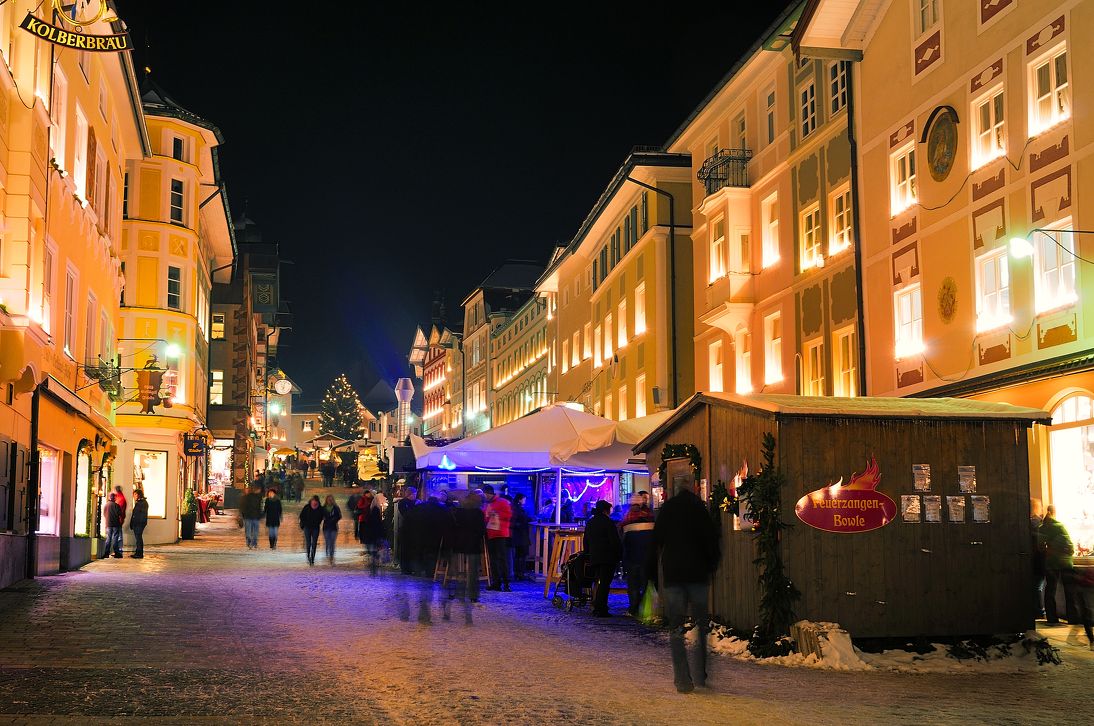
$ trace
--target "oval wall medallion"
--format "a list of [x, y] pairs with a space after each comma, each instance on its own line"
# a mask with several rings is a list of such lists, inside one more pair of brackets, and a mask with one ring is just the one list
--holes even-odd
[[946, 277], [942, 282], [938, 292], [938, 312], [943, 322], [947, 324], [951, 323], [955, 316], [957, 305], [957, 287], [953, 277]]

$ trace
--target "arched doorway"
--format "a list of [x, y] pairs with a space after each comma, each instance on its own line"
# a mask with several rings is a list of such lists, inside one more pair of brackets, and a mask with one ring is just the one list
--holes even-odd
[[1094, 399], [1086, 392], [1071, 394], [1060, 401], [1052, 411], [1052, 422], [1049, 429], [1050, 473], [1050, 502], [1055, 505], [1057, 518], [1068, 530], [1077, 555], [1090, 556], [1094, 550]]

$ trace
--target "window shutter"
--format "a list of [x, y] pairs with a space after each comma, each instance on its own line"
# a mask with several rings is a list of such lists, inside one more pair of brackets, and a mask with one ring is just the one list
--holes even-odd
[[95, 187], [96, 171], [97, 149], [94, 128], [88, 124], [88, 136], [85, 190], [88, 202], [95, 208], [96, 185]]

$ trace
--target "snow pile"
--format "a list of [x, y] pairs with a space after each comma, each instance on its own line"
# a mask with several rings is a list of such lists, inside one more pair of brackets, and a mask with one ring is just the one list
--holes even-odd
[[[711, 653], [754, 662], [760, 664], [844, 671], [885, 671], [905, 673], [997, 674], [1036, 672], [1044, 667], [1038, 656], [1038, 650], [1046, 645], [1044, 637], [1031, 630], [1021, 640], [1010, 645], [1001, 643], [980, 648], [964, 643], [955, 645], [931, 644], [932, 650], [922, 653], [900, 649], [885, 650], [879, 653], [865, 652], [854, 646], [848, 633], [833, 623], [806, 623], [815, 629], [819, 642], [819, 653], [804, 654], [797, 652], [782, 656], [757, 658], [748, 651], [749, 641], [727, 626], [711, 621], [708, 647]], [[689, 643], [695, 643], [696, 631], [693, 627], [685, 634]]]

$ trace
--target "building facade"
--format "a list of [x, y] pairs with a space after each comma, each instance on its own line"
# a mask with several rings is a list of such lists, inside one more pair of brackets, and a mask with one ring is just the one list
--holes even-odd
[[[0, 181], [0, 588], [24, 577], [77, 567], [90, 559], [95, 548], [103, 493], [124, 470], [114, 455], [122, 437], [115, 422], [114, 401], [125, 397], [118, 369], [131, 363], [117, 358], [118, 304], [122, 288], [122, 182], [125, 164], [151, 153], [130, 54], [63, 51], [19, 27], [26, 14], [38, 11], [35, 3], [23, 0], [0, 4]], [[87, 32], [111, 33], [109, 24], [99, 23]]]
[[549, 382], [549, 349], [547, 321], [548, 301], [537, 294], [531, 297], [506, 321], [492, 334], [491, 347], [493, 398], [491, 416], [494, 426], [503, 425], [554, 401]]
[[424, 401], [422, 416], [422, 436], [427, 439], [454, 439], [462, 437], [463, 427], [462, 406], [458, 397], [462, 391], [462, 354], [460, 335], [444, 326], [435, 324], [431, 327], [423, 357], [421, 381]]
[[555, 257], [536, 287], [552, 309], [548, 329], [552, 340], [551, 383], [549, 390], [557, 392], [555, 400], [581, 402], [588, 411], [617, 420], [646, 415], [675, 405], [694, 392], [693, 360], [691, 210], [690, 156], [683, 154], [637, 149], [628, 156], [569, 245]]
[[149, 521], [145, 535], [147, 543], [175, 542], [179, 534], [179, 505], [185, 489], [205, 490], [206, 456], [192, 456], [184, 451], [184, 440], [206, 430], [210, 386], [211, 290], [215, 273], [225, 278], [235, 256], [235, 245], [216, 151], [223, 138], [215, 126], [183, 108], [155, 84], [147, 83], [142, 97], [152, 151], [148, 158], [129, 162], [126, 169], [121, 254], [125, 282], [120, 313], [119, 353], [126, 366], [121, 380], [131, 395], [117, 406], [117, 423], [124, 439], [118, 450], [119, 482], [126, 492], [140, 488], [149, 502]]
[[535, 263], [512, 261], [504, 264], [488, 276], [463, 302], [464, 317], [463, 370], [463, 399], [464, 435], [471, 436], [491, 428], [494, 397], [494, 369], [492, 357], [492, 339], [495, 333], [533, 294], [533, 287], [543, 268]]
[[693, 228], [696, 388], [707, 391], [784, 393], [819, 396], [854, 396], [860, 392], [858, 288], [855, 255], [856, 232], [848, 118], [850, 96], [848, 63], [841, 60], [796, 59], [788, 38], [800, 11], [800, 6], [785, 13], [696, 110], [665, 147], [669, 150], [691, 154], [695, 223]]
[[1074, 113], [1092, 93], [1085, 83], [1090, 51], [1083, 41], [1094, 29], [1094, 5], [1088, 2], [959, 2], [948, 0], [885, 3], [865, 1], [853, 3], [810, 2], [794, 37], [802, 54], [853, 60], [860, 175], [874, 183], [859, 185], [863, 215], [863, 285], [868, 326], [867, 389], [871, 395], [959, 395], [1040, 408], [1052, 413], [1052, 426], [1035, 426], [1031, 448], [1034, 505], [1054, 503], [1081, 555], [1094, 551], [1094, 467], [1089, 434], [1094, 431], [1094, 329], [1087, 325], [1094, 306], [1094, 247], [1081, 182], [1091, 172], [1089, 118]]

